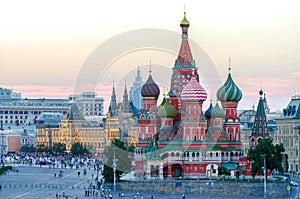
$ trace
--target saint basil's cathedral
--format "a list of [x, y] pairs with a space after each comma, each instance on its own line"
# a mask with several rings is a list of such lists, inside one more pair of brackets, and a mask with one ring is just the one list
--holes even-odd
[[182, 40], [178, 56], [175, 62], [171, 79], [171, 84], [169, 93], [163, 97], [161, 105], [156, 104], [160, 94], [159, 86], [155, 82], [150, 71], [148, 79], [141, 89], [141, 94], [143, 98], [143, 107], [140, 111], [137, 118], [138, 128], [138, 143], [135, 151], [134, 162], [134, 166], [135, 176], [150, 179], [179, 178], [218, 177], [218, 167], [223, 167], [232, 172], [237, 169], [241, 159], [245, 156], [241, 151], [240, 126], [240, 120], [237, 113], [237, 106], [242, 97], [242, 93], [231, 77], [230, 66], [227, 79], [218, 90], [216, 95], [219, 102], [213, 105], [211, 101], [209, 108], [204, 112], [201, 107], [207, 98], [207, 94], [205, 90], [201, 85], [197, 71], [197, 67], [193, 58], [188, 39], [188, 29], [190, 24], [186, 17], [186, 13], [184, 13], [184, 17], [180, 24], [182, 31]]

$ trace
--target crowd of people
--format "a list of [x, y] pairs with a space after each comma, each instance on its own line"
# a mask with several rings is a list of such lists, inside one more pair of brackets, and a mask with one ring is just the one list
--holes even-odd
[[103, 162], [101, 159], [96, 159], [91, 156], [77, 156], [69, 154], [60, 154], [56, 155], [52, 154], [36, 153], [21, 153], [19, 154], [11, 154], [3, 155], [1, 158], [1, 163], [7, 165], [12, 165], [19, 164], [17, 165], [42, 166], [47, 166], [50, 168], [69, 168], [73, 169], [74, 168], [79, 169], [77, 168], [87, 167], [91, 169], [91, 168], [96, 170]]

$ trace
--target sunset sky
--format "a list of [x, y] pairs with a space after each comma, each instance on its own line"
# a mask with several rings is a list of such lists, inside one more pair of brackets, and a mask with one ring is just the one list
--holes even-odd
[[[21, 92], [23, 97], [34, 98], [44, 97], [49, 98], [65, 98], [75, 90], [76, 84], [86, 64], [90, 62], [93, 52], [103, 44], [109, 45], [114, 39], [131, 31], [142, 29], [150, 29], [165, 30], [180, 34], [181, 30], [179, 24], [183, 17], [184, 4], [186, 5], [187, 17], [191, 24], [189, 30], [189, 38], [203, 49], [212, 62], [219, 76], [219, 80], [223, 83], [227, 77], [228, 57], [232, 58], [232, 74], [235, 81], [244, 93], [239, 109], [249, 109], [253, 104], [257, 106], [258, 92], [261, 86], [267, 95], [271, 110], [281, 110], [286, 106], [290, 99], [300, 88], [300, 11], [300, 1], [261, 1], [257, 0], [247, 1], [230, 0], [194, 1], [171, 0], [135, 1], [38, 1], [13, 1], [1, 1], [0, 6], [1, 33], [0, 42], [0, 87], [10, 88], [17, 92]], [[118, 98], [121, 101], [125, 80], [129, 90], [138, 65], [142, 68], [143, 81], [147, 79], [150, 59], [153, 66], [153, 76], [161, 86], [162, 92], [169, 87], [172, 68], [178, 52], [181, 39], [180, 35], [173, 41], [177, 51], [172, 49], [160, 49], [153, 45], [156, 50], [150, 49], [133, 49], [122, 54], [114, 54], [123, 45], [133, 45], [135, 41], [131, 37], [127, 43], [123, 42], [103, 54], [97, 54], [97, 58], [101, 60], [110, 56], [114, 57], [98, 78], [97, 87], [93, 86], [86, 88], [96, 91], [98, 95], [104, 97], [106, 108], [109, 103], [109, 97], [111, 93], [112, 81], [116, 82]], [[195, 57], [205, 88], [209, 87], [205, 82], [205, 70], [201, 70], [202, 62]], [[215, 99], [214, 88], [210, 98]], [[192, 46], [192, 53], [197, 48]], [[88, 71], [91, 76], [94, 71]], [[165, 37], [167, 43], [169, 38]]]

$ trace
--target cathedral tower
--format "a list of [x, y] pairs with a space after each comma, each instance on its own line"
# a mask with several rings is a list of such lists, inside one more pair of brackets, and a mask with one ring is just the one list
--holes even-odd
[[224, 129], [227, 136], [228, 141], [233, 142], [240, 142], [240, 120], [237, 113], [237, 109], [238, 103], [241, 99], [242, 97], [242, 93], [241, 91], [232, 79], [231, 75], [230, 60], [229, 62], [228, 77], [224, 84], [217, 92], [217, 96], [218, 100], [222, 102], [222, 108], [224, 109], [225, 113]]
[[180, 48], [177, 59], [176, 58], [171, 79], [171, 84], [169, 96], [170, 96], [170, 101], [173, 106], [178, 110], [178, 114], [175, 120], [176, 120], [177, 126], [181, 119], [181, 97], [180, 99], [181, 92], [184, 86], [188, 83], [191, 78], [192, 74], [192, 70], [195, 70], [195, 77], [198, 81], [199, 78], [197, 72], [197, 68], [195, 62], [192, 55], [188, 40], [188, 29], [190, 25], [189, 21], [186, 18], [186, 12], [184, 12], [184, 17], [182, 21], [180, 22], [180, 26], [182, 30], [182, 39]]

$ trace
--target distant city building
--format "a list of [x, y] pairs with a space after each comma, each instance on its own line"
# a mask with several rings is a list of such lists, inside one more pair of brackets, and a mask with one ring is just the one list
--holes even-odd
[[134, 81], [132, 87], [130, 89], [130, 102], [132, 102], [134, 106], [138, 109], [142, 109], [143, 105], [143, 102], [141, 94], [141, 88], [144, 82], [142, 80], [140, 69], [140, 67], [138, 67], [137, 74]]
[[22, 98], [20, 93], [16, 93], [9, 89], [0, 88], [0, 130], [5, 125], [14, 125], [14, 124], [18, 126], [26, 123], [30, 125], [36, 123], [36, 120], [39, 115], [45, 112], [49, 112], [66, 114], [68, 110], [69, 106], [69, 102], [73, 100], [77, 103], [81, 111], [84, 116], [103, 116], [103, 105], [104, 99], [96, 97], [96, 92], [83, 92], [79, 95], [71, 95], [66, 99], [47, 99], [43, 98], [35, 99]]
[[0, 158], [2, 154], [3, 155], [6, 155], [8, 152], [8, 145], [7, 132], [5, 131], [1, 131], [0, 129]]
[[18, 125], [22, 126], [22, 124], [26, 123], [30, 125], [36, 122], [36, 118], [43, 112], [56, 112], [64, 114], [68, 111], [69, 101], [66, 99], [47, 99], [43, 98], [39, 99], [32, 99], [22, 98], [20, 93], [13, 93], [11, 90], [7, 89], [0, 88], [0, 128], [3, 128], [4, 125]]
[[287, 106], [283, 111], [280, 117], [275, 120], [278, 126], [277, 130], [275, 130], [273, 138], [274, 138], [274, 143], [283, 143], [285, 149], [284, 156], [284, 161], [283, 165], [285, 170], [294, 173], [300, 173], [299, 169], [300, 163], [300, 95], [299, 94], [292, 96], [291, 100]]
[[74, 101], [77, 103], [80, 110], [84, 116], [103, 116], [104, 114], [104, 108], [103, 104], [104, 100], [103, 98], [99, 98], [95, 92], [82, 92], [81, 94], [77, 95], [69, 95], [68, 99], [70, 100], [68, 101]]
[[4, 155], [8, 153], [19, 153], [21, 149], [21, 147], [26, 146], [34, 146], [34, 135], [32, 134], [28, 134], [26, 129], [25, 126], [21, 129], [22, 128], [12, 129], [8, 129], [1, 131], [0, 132], [0, 154]]
[[123, 98], [122, 102], [120, 102], [117, 106], [115, 90], [114, 85], [112, 91], [111, 100], [108, 112], [106, 115], [105, 130], [108, 137], [108, 144], [110, 144], [112, 140], [116, 139], [120, 139], [121, 140], [127, 145], [136, 145], [137, 141], [137, 134], [136, 136], [137, 127], [136, 120], [132, 119], [137, 115], [137, 110], [131, 101], [130, 103], [129, 100], [126, 84], [124, 88]]
[[103, 151], [106, 145], [106, 137], [105, 133], [104, 128], [99, 126], [95, 126], [89, 123], [84, 117], [78, 107], [76, 103], [72, 103], [66, 116], [66, 118], [62, 115], [50, 113], [45, 113], [40, 116], [37, 120], [36, 131], [36, 145], [41, 148], [48, 147], [53, 147], [56, 143], [60, 143], [66, 146], [66, 150], [70, 151], [73, 144], [76, 143], [80, 143], [83, 147], [87, 148], [90, 152], [96, 156], [102, 154]]

